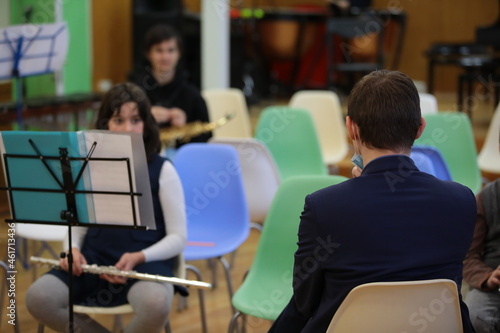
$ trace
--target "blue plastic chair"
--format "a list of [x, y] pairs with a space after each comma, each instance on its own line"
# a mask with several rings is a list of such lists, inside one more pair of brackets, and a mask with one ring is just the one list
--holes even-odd
[[[234, 296], [230, 272], [230, 265], [223, 256], [234, 252], [247, 239], [250, 229], [249, 217], [238, 156], [236, 149], [230, 145], [199, 143], [192, 143], [182, 146], [177, 152], [174, 163], [181, 180], [185, 197], [187, 220], [188, 243], [184, 252], [185, 261], [211, 259], [218, 259], [224, 267], [230, 299]], [[201, 278], [198, 270], [198, 277]]]
[[451, 174], [444, 158], [440, 151], [436, 148], [431, 146], [427, 146], [415, 145], [412, 149], [410, 156], [414, 161], [419, 170], [430, 174], [442, 180], [452, 180]]

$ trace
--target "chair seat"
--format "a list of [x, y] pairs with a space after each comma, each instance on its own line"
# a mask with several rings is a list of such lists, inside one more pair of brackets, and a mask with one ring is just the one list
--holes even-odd
[[48, 225], [39, 225], [27, 224], [18, 223], [16, 226], [16, 236], [38, 241], [63, 241], [68, 231], [68, 228], [64, 226]]
[[[289, 281], [283, 280], [276, 284], [276, 280], [266, 279], [261, 279], [261, 281], [254, 281], [257, 283], [248, 283], [243, 285], [235, 294], [232, 299], [233, 306], [243, 313], [259, 318], [270, 320], [276, 320], [290, 300], [293, 293], [291, 275]], [[267, 304], [272, 301], [272, 306], [254, 306], [257, 304]], [[262, 288], [255, 288], [256, 285], [260, 285]], [[270, 297], [274, 298], [270, 301]], [[273, 295], [280, 295], [278, 297]]]
[[111, 315], [115, 315], [131, 313], [133, 312], [133, 307], [129, 304], [123, 304], [123, 305], [111, 307], [96, 307], [77, 305], [73, 305], [73, 311], [76, 313], [88, 314]]
[[467, 56], [461, 57], [458, 61], [458, 65], [466, 69], [475, 68], [484, 68], [493, 69], [495, 64], [494, 59], [492, 56], [488, 55], [475, 55], [473, 56]]
[[370, 72], [375, 70], [380, 69], [380, 65], [375, 63], [340, 63], [336, 65], [336, 69], [339, 71], [347, 71], [366, 72]]
[[460, 57], [473, 55], [488, 54], [488, 48], [483, 45], [475, 43], [437, 43], [432, 45], [430, 49], [425, 52], [425, 55], [436, 60], [444, 62], [449, 62], [451, 63], [460, 58]]
[[222, 256], [228, 253], [235, 251], [247, 238], [249, 233], [249, 229], [242, 233], [237, 237], [233, 234], [229, 237], [225, 237], [225, 235], [218, 234], [217, 231], [213, 232], [209, 227], [205, 230], [195, 229], [190, 229], [190, 232], [187, 246], [185, 247], [184, 254], [185, 260], [197, 260], [208, 259]]

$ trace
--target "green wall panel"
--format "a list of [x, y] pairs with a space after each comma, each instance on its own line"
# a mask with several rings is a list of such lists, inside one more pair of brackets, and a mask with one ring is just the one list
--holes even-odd
[[63, 18], [68, 24], [69, 32], [69, 45], [67, 59], [64, 69], [64, 86], [66, 94], [84, 92], [90, 92], [92, 88], [91, 47], [90, 5], [88, 0], [64, 1]]
[[[63, 20], [67, 22], [69, 31], [69, 44], [67, 56], [63, 71], [63, 78], [64, 94], [87, 92], [91, 92], [91, 56], [90, 15], [89, 0], [73, 0], [71, 1], [63, 1]], [[25, 8], [32, 7], [32, 12], [29, 23], [37, 24], [52, 23], [55, 21], [55, 10], [54, 6], [55, 2], [61, 0], [11, 0], [11, 20], [12, 24], [27, 24], [24, 15]], [[56, 94], [55, 79], [53, 74], [42, 75], [25, 78], [24, 83], [27, 98], [45, 96], [52, 96]]]

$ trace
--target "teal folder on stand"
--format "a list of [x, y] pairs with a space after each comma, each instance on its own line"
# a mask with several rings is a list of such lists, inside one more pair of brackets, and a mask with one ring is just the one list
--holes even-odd
[[[58, 132], [5, 131], [0, 133], [0, 149], [10, 203], [12, 219], [16, 222], [55, 224], [67, 224], [67, 219], [60, 213], [68, 210], [68, 197], [76, 212], [77, 224], [95, 224], [105, 226], [144, 227], [148, 229], [155, 229], [150, 186], [142, 136], [136, 134], [101, 131]], [[71, 176], [70, 182], [64, 177], [61, 149], [65, 149]]]

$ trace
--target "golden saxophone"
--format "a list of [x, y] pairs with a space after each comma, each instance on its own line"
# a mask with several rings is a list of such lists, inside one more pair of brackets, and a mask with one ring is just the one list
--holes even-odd
[[[84, 264], [82, 266], [83, 272], [95, 274], [106, 274], [135, 279], [159, 282], [165, 282], [180, 285], [196, 287], [196, 288], [211, 289], [212, 285], [206, 282], [193, 280], [189, 280], [178, 278], [135, 272], [137, 271], [126, 271], [120, 270], [113, 266], [99, 266], [95, 264], [90, 265]], [[34, 263], [47, 266], [51, 268], [56, 268], [60, 269], [60, 264], [58, 260], [36, 257], [32, 256], [29, 260]]]
[[224, 125], [228, 123], [235, 115], [229, 113], [215, 121], [211, 122], [205, 123], [198, 121], [193, 122], [189, 123], [182, 127], [171, 127], [164, 129], [160, 129], [160, 140], [164, 146], [168, 146], [177, 140], [182, 140], [180, 141], [187, 142], [191, 138], [198, 135], [211, 131]]

